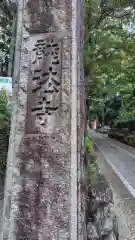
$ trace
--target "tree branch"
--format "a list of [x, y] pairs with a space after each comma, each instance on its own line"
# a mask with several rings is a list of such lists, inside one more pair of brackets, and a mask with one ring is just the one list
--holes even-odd
[[126, 14], [118, 15], [114, 15], [114, 17], [118, 19], [123, 18], [125, 18], [127, 16], [132, 16], [132, 13], [124, 13]]
[[18, 1], [19, 0], [0, 0], [0, 4], [1, 10], [3, 10], [6, 14], [6, 11], [9, 16], [16, 12], [17, 11]]

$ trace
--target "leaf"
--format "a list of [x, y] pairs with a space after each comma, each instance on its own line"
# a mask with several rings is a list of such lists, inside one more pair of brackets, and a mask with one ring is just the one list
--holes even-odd
[[120, 1], [119, 7], [114, 0], [108, 2], [104, 0], [99, 2], [99, 1], [86, 0], [85, 5], [85, 20], [86, 34], [85, 39], [84, 66], [85, 74], [89, 80], [88, 100], [91, 119], [93, 119], [93, 116], [98, 118], [99, 117], [104, 118], [104, 114], [108, 112], [109, 114], [116, 111], [116, 114], [113, 114], [114, 118], [119, 118], [121, 106], [114, 101], [110, 106], [110, 110], [107, 108], [109, 107], [104, 104], [108, 98], [111, 100], [112, 96], [116, 96], [118, 92], [122, 98], [122, 103], [128, 112], [129, 106], [133, 105], [134, 101], [132, 97], [133, 93], [132, 90], [135, 86], [135, 30], [129, 31], [129, 27], [132, 26], [132, 30], [135, 25], [134, 10], [135, 5], [130, 4], [129, 1], [124, 2]]

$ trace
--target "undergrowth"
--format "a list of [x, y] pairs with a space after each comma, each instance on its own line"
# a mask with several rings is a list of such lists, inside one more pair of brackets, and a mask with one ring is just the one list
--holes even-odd
[[85, 148], [87, 155], [88, 160], [87, 163], [88, 161], [87, 170], [87, 178], [88, 184], [94, 184], [97, 180], [99, 170], [98, 167], [97, 160], [94, 150], [94, 144], [92, 140], [89, 136], [86, 136], [85, 139]]

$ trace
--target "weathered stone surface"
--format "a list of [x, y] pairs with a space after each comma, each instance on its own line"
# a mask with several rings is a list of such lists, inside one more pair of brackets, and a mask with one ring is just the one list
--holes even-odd
[[[82, 45], [80, 41], [80, 27], [82, 23], [80, 20], [72, 27], [72, 21], [75, 17], [80, 18], [79, 14], [81, 10], [79, 2], [63, 0], [21, 0], [19, 3], [19, 14], [22, 24], [18, 30], [18, 34], [21, 35], [19, 44], [20, 56], [18, 59], [18, 73], [16, 77], [14, 86], [15, 96], [15, 108], [13, 112], [12, 124], [12, 128], [10, 140], [7, 174], [7, 179], [10, 172], [10, 179], [6, 184], [3, 216], [4, 221], [1, 239], [16, 240], [40, 240], [85, 239], [84, 232], [86, 236], [85, 221], [85, 194], [81, 192], [84, 185], [84, 176], [82, 176], [83, 166], [84, 144], [84, 131], [85, 127], [83, 122], [85, 118], [84, 103], [85, 99], [84, 95], [80, 91], [80, 82], [83, 70], [79, 71], [82, 65], [79, 60], [82, 56], [83, 52], [79, 50]], [[72, 52], [73, 47], [75, 51], [73, 56]], [[80, 215], [80, 224], [78, 228], [79, 217]], [[73, 35], [76, 31], [79, 35]], [[78, 176], [76, 171], [78, 165]], [[77, 23], [79, 28], [79, 33], [77, 27]], [[79, 186], [78, 190], [77, 179]], [[77, 202], [78, 197], [80, 202]]]
[[114, 209], [112, 192], [106, 180], [103, 175], [99, 175], [98, 177], [98, 181], [94, 184], [91, 186], [89, 186], [88, 192], [87, 213], [87, 227], [88, 239], [91, 240], [96, 240], [100, 239], [105, 240], [118, 240], [118, 220], [115, 213]]
[[[59, 107], [60, 109], [61, 79], [61, 74], [62, 70], [61, 65], [62, 56], [61, 55], [62, 51], [61, 44], [61, 39], [58, 39], [56, 35], [52, 35], [46, 36], [37, 34], [37, 37], [31, 38], [31, 42], [27, 44], [35, 48], [29, 49], [32, 52], [30, 62], [31, 60], [31, 73], [28, 82], [28, 107], [27, 112], [26, 133], [46, 133], [49, 124], [55, 113], [57, 114]], [[58, 120], [57, 119], [53, 122], [56, 126], [55, 122]]]
[[[21, 177], [22, 177], [21, 191], [19, 195], [19, 208], [20, 210], [17, 215], [17, 221], [18, 231], [16, 228], [17, 239], [19, 239], [20, 234], [23, 238], [34, 239], [38, 239], [39, 233], [41, 234], [42, 238], [52, 239], [57, 237], [57, 229], [62, 229], [66, 228], [68, 232], [69, 212], [68, 198], [69, 196], [69, 178], [68, 174], [70, 170], [69, 161], [69, 152], [67, 144], [67, 138], [65, 143], [64, 138], [54, 134], [51, 136], [36, 135], [30, 136], [26, 136], [20, 145], [20, 148], [18, 153], [21, 160], [19, 164]], [[63, 154], [59, 151], [63, 147]]]
[[[24, 13], [25, 17], [24, 24], [26, 30], [31, 33], [42, 33], [55, 32], [62, 31], [66, 29], [68, 30], [71, 29], [71, 14], [72, 14], [71, 10], [71, 6], [70, 2], [66, 1], [61, 2], [63, 1], [45, 0], [46, 1], [40, 0], [34, 0], [36, 1], [29, 0], [25, 6], [25, 10]], [[63, 9], [62, 10], [62, 11], [59, 10]]]
[[84, 80], [83, 63], [83, 51], [84, 35], [82, 30], [82, 26], [84, 26], [84, 1], [80, 0], [81, 1], [77, 1], [77, 31], [78, 59], [78, 78], [79, 80], [77, 84], [78, 86], [78, 97], [77, 95], [78, 101], [78, 130], [78, 181], [78, 211], [80, 214], [80, 218], [78, 222], [78, 230], [79, 232], [78, 236], [78, 240], [87, 239], [86, 222], [86, 198], [87, 194], [86, 183], [86, 178], [84, 160], [85, 149], [84, 148], [84, 135], [86, 128], [86, 99], [85, 84]]

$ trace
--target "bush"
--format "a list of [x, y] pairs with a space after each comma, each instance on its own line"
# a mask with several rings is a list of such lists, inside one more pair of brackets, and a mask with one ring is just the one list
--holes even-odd
[[92, 140], [91, 140], [89, 136], [86, 136], [85, 139], [85, 148], [88, 153], [92, 152], [93, 150], [94, 145]]
[[9, 126], [6, 126], [2, 129], [0, 129], [0, 170], [3, 174], [5, 172], [7, 160], [8, 146], [9, 140], [9, 136], [10, 130]]
[[89, 136], [88, 135], [85, 139], [85, 146], [87, 154], [88, 161], [87, 170], [87, 178], [88, 184], [92, 184], [96, 182], [97, 180], [98, 172], [98, 168], [96, 156], [94, 150], [94, 144], [92, 140], [91, 140]]
[[7, 160], [8, 146], [9, 141], [10, 127], [10, 115], [11, 111], [10, 99], [8, 97], [7, 93], [5, 89], [1, 89], [0, 92], [0, 172], [3, 173], [5, 172], [6, 164]]
[[133, 135], [128, 135], [127, 137], [127, 141], [128, 145], [133, 146], [131, 147], [135, 147], [135, 136]]
[[126, 109], [121, 109], [120, 113], [119, 122], [125, 122], [133, 118], [135, 118], [135, 109], [133, 109], [129, 111], [125, 110]]

